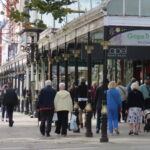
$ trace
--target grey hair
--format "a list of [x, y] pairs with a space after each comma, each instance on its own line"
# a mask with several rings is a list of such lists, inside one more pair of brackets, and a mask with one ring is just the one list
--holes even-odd
[[132, 82], [131, 89], [131, 90], [135, 90], [134, 89], [138, 90], [139, 88], [139, 83], [138, 82], [134, 82], [133, 84]]
[[59, 82], [59, 88], [61, 88], [65, 89], [65, 83], [61, 82], [60, 84]]
[[46, 80], [45, 83], [46, 86], [51, 86], [52, 84], [51, 80]]

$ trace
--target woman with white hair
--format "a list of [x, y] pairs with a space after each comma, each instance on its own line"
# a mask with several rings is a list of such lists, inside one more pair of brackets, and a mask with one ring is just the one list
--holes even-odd
[[118, 110], [122, 108], [122, 104], [121, 97], [119, 92], [116, 88], [116, 84], [115, 81], [110, 81], [112, 82], [109, 82], [108, 86], [109, 90], [107, 92], [107, 99], [108, 115], [108, 123], [110, 135], [113, 135], [113, 130], [115, 131], [117, 135], [119, 134], [118, 125]]
[[138, 131], [139, 131], [140, 124], [142, 121], [142, 110], [144, 106], [144, 98], [142, 94], [139, 90], [139, 86], [138, 82], [133, 82], [135, 83], [132, 83], [131, 87], [131, 91], [128, 95], [127, 100], [127, 104], [128, 116], [127, 121], [129, 124], [130, 132], [129, 130], [129, 135], [138, 135]]
[[69, 92], [65, 90], [65, 85], [64, 83], [60, 83], [59, 86], [59, 90], [61, 91], [58, 91], [56, 95], [54, 100], [55, 110], [57, 112], [58, 120], [56, 125], [56, 129], [55, 133], [60, 134], [60, 132], [62, 136], [66, 136], [67, 135], [68, 119], [68, 113], [71, 112], [72, 112], [73, 108], [72, 100]]

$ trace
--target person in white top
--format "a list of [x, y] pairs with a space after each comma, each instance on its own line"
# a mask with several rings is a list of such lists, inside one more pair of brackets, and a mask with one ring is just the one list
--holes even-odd
[[65, 85], [64, 83], [60, 83], [59, 86], [59, 90], [61, 91], [58, 91], [55, 97], [54, 101], [55, 111], [57, 112], [58, 120], [56, 124], [56, 128], [55, 133], [60, 134], [60, 132], [62, 136], [66, 136], [67, 135], [68, 119], [68, 114], [70, 111], [71, 113], [73, 109], [73, 105], [71, 97], [69, 92], [65, 90]]

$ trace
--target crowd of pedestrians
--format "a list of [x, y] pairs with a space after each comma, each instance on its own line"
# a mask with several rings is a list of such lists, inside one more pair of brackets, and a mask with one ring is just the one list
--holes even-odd
[[[96, 120], [96, 133], [99, 134], [101, 127], [101, 114], [103, 103], [104, 96], [106, 97], [107, 105], [107, 109], [108, 127], [109, 135], [120, 134], [118, 123], [121, 122], [127, 122], [129, 125], [129, 135], [138, 135], [140, 131], [140, 126], [143, 121], [143, 110], [150, 109], [150, 79], [148, 76], [145, 80], [143, 85], [139, 86], [138, 80], [137, 82], [135, 78], [132, 78], [130, 83], [126, 86], [124, 86], [121, 80], [116, 81], [110, 81], [106, 80], [105, 82], [108, 90], [104, 91], [104, 86], [103, 84], [98, 87], [96, 82], [92, 83], [90, 91], [90, 101], [92, 106], [93, 116]], [[88, 94], [89, 90], [85, 80], [83, 77], [78, 87], [75, 86], [75, 83], [73, 83], [67, 92], [65, 89], [65, 83], [60, 83], [58, 92], [52, 87], [52, 83], [49, 79], [45, 82], [45, 86], [39, 93], [37, 107], [41, 123], [40, 124], [40, 131], [42, 135], [50, 136], [52, 122], [55, 122], [56, 130], [55, 128], [55, 133], [63, 136], [67, 136], [67, 132], [69, 119], [69, 114], [74, 114], [76, 117], [76, 124], [77, 128], [73, 132], [80, 132], [80, 128], [86, 127], [86, 116], [83, 120], [86, 110], [85, 109], [88, 102]], [[12, 83], [7, 83], [9, 84], [3, 86], [0, 91], [0, 99], [2, 111], [2, 121], [4, 121], [5, 116], [9, 123], [9, 126], [12, 127], [14, 122], [13, 117], [13, 113], [14, 107], [18, 105], [18, 100], [17, 95], [12, 88]], [[54, 120], [54, 116], [58, 116], [56, 120]]]

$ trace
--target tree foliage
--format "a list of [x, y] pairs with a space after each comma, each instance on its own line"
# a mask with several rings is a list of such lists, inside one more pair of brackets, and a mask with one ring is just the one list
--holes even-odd
[[9, 18], [14, 21], [17, 22], [23, 22], [26, 26], [24, 27], [31, 27], [31, 25], [33, 25], [39, 27], [46, 27], [42, 20], [36, 20], [36, 22], [32, 23], [29, 22], [27, 18], [30, 18], [29, 11], [35, 11], [41, 14], [47, 14], [51, 13], [55, 20], [57, 20], [58, 19], [60, 23], [62, 22], [65, 16], [69, 13], [74, 13], [79, 12], [66, 7], [76, 1], [74, 0], [25, 0], [25, 11], [22, 12], [18, 10], [16, 6], [18, 4], [16, 3], [12, 3], [10, 10], [10, 13]]

